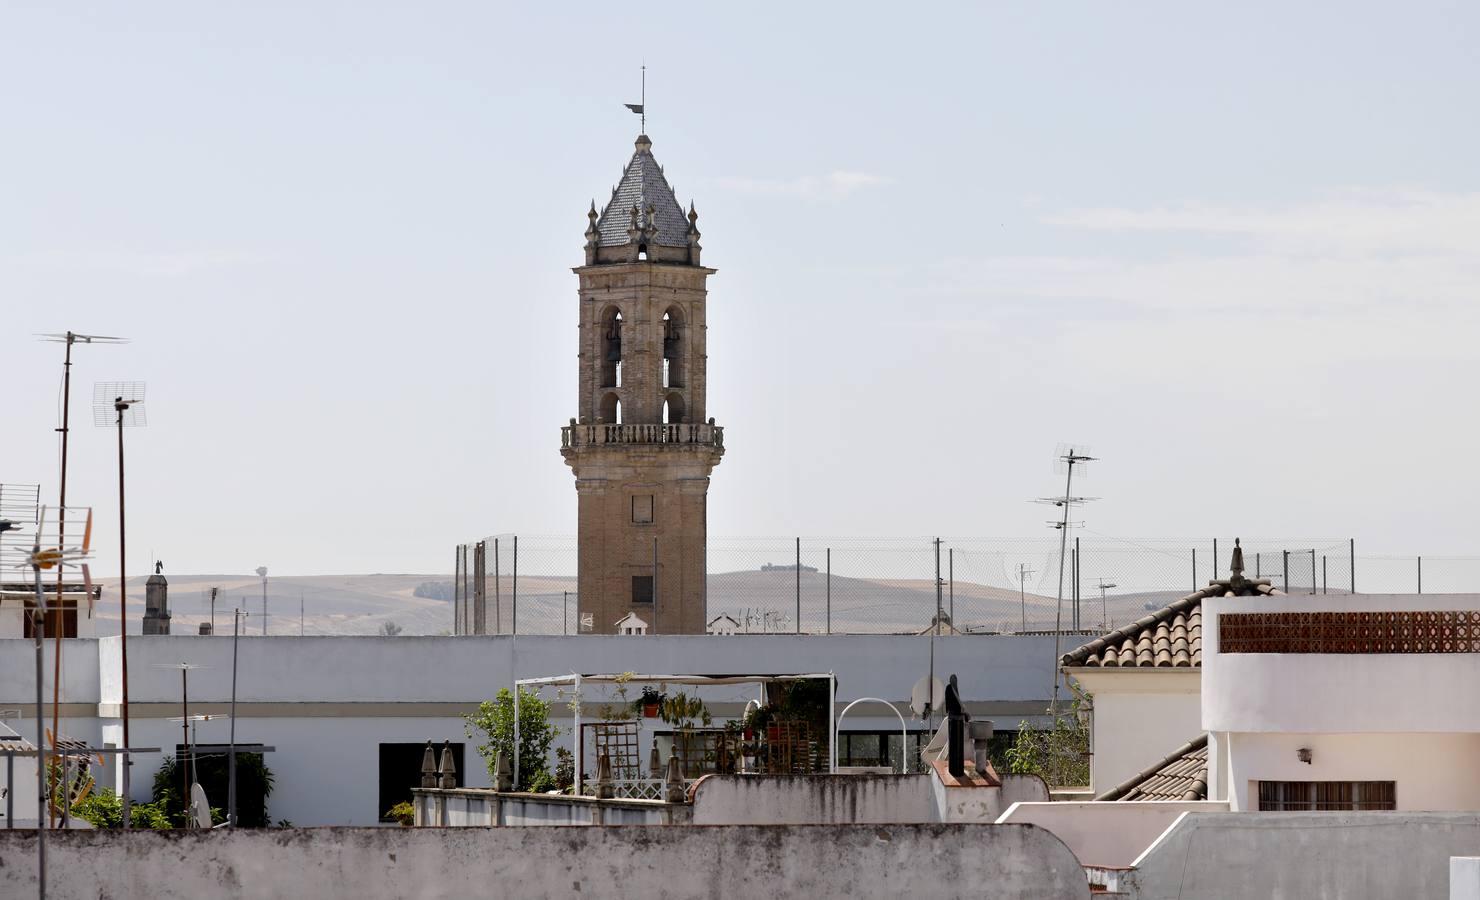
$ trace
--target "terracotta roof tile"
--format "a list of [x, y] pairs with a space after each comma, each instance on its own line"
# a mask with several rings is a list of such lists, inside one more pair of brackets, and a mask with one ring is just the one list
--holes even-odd
[[1207, 735], [1204, 734], [1174, 751], [1167, 757], [1120, 785], [1097, 796], [1096, 801], [1195, 801], [1208, 799], [1208, 762]]
[[1279, 593], [1265, 580], [1255, 581], [1240, 579], [1236, 581], [1214, 581], [1206, 588], [1188, 595], [1151, 614], [1086, 644], [1064, 655], [1060, 663], [1066, 667], [1139, 668], [1200, 668], [1202, 656], [1201, 601], [1209, 596], [1248, 596]]

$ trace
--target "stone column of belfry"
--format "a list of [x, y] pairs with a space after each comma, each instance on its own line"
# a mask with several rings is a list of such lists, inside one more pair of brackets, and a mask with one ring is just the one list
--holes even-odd
[[600, 214], [593, 203], [588, 214], [584, 265], [574, 269], [579, 279], [579, 414], [562, 433], [562, 455], [575, 474], [578, 499], [578, 633], [615, 634], [618, 621], [635, 614], [650, 634], [704, 633], [706, 506], [710, 473], [723, 455], [723, 433], [707, 416], [705, 397], [705, 310], [708, 277], [716, 271], [702, 266], [696, 210], [684, 211], [651, 152], [651, 140], [641, 134], [620, 181]]

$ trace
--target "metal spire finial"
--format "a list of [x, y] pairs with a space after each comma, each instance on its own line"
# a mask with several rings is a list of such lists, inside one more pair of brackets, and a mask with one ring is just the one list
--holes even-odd
[[640, 115], [641, 123], [641, 129], [640, 133], [645, 135], [646, 131], [645, 120], [645, 63], [641, 67], [641, 99], [639, 104], [624, 104], [629, 110]]

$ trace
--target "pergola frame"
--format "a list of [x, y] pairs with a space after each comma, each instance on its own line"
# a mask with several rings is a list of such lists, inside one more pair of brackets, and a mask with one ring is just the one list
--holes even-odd
[[571, 674], [556, 676], [516, 679], [514, 695], [514, 732], [513, 775], [515, 787], [519, 784], [519, 749], [520, 745], [519, 716], [520, 691], [527, 686], [537, 687], [570, 685], [574, 687], [577, 701], [573, 708], [574, 720], [573, 728], [574, 794], [581, 796], [584, 742], [581, 735], [580, 693], [583, 684], [678, 684], [694, 686], [711, 686], [745, 684], [767, 684], [808, 680], [826, 680], [828, 684], [829, 745], [833, 750], [829, 755], [829, 772], [835, 773], [837, 756], [836, 678], [833, 672], [804, 674], [784, 673], [704, 675], [659, 675], [639, 673], [601, 674]]

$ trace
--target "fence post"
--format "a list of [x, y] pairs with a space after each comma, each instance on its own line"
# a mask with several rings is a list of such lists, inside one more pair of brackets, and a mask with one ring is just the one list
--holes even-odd
[[1350, 538], [1349, 543], [1350, 571], [1350, 593], [1356, 594], [1355, 585], [1355, 561], [1354, 538]]
[[1288, 594], [1290, 590], [1289, 583], [1289, 550], [1282, 550], [1282, 589]]
[[1417, 557], [1417, 593], [1422, 595], [1422, 558], [1421, 555]]
[[562, 635], [568, 635], [568, 591], [562, 591]]
[[1328, 594], [1328, 578], [1327, 555], [1322, 554], [1321, 559], [1322, 566], [1321, 573], [1321, 578], [1322, 594]]
[[826, 550], [826, 574], [825, 578], [826, 586], [826, 633], [831, 635], [831, 549], [829, 546]]
[[1218, 552], [1218, 543], [1216, 537], [1213, 540], [1213, 556], [1211, 565], [1212, 571], [1212, 580], [1217, 580], [1218, 574], [1219, 559]]
[[501, 596], [500, 573], [500, 562], [499, 539], [495, 536], [494, 543], [494, 551], [495, 563], [494, 567], [495, 605], [495, 634], [503, 634], [501, 623]]
[[1192, 589], [1195, 593], [1197, 589], [1197, 570], [1196, 549], [1194, 546], [1191, 551], [1192, 555], [1192, 577], [1193, 575]]
[[1312, 583], [1311, 592], [1312, 596], [1317, 593], [1316, 580], [1315, 557], [1316, 551], [1312, 547], [1311, 552]]
[[1073, 550], [1071, 571], [1072, 579], [1072, 627], [1074, 631], [1079, 631], [1081, 626], [1080, 603], [1080, 538], [1076, 537]]
[[954, 548], [948, 548], [948, 573], [949, 595], [949, 617], [954, 630], [954, 559], [953, 561]]
[[799, 535], [795, 540], [795, 633], [800, 634], [801, 632], [800, 625], [801, 611], [800, 597], [801, 565], [800, 542]]
[[517, 608], [518, 586], [518, 564], [519, 558], [517, 533], [513, 537], [513, 557], [511, 619], [511, 633], [517, 635]]

